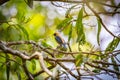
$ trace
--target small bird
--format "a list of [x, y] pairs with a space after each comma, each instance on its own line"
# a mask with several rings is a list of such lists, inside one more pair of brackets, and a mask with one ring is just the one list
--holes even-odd
[[61, 37], [59, 32], [55, 32], [54, 35], [56, 41], [62, 48], [62, 50], [66, 51], [67, 49], [66, 45], [65, 40]]

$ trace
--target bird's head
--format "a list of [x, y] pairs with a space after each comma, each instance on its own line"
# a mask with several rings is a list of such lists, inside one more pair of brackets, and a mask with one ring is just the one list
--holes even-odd
[[56, 32], [52, 35], [57, 36], [59, 35], [59, 32]]

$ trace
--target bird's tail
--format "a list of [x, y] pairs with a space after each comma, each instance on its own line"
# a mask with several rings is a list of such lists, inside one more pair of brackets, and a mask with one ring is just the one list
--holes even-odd
[[65, 43], [62, 45], [62, 46], [65, 52], [67, 49], [67, 47]]

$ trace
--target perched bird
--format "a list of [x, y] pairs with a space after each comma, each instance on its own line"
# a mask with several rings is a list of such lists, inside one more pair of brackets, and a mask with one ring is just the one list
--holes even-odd
[[67, 49], [65, 41], [60, 35], [59, 32], [55, 32], [54, 35], [55, 39], [57, 42], [62, 48], [62, 50], [66, 51]]

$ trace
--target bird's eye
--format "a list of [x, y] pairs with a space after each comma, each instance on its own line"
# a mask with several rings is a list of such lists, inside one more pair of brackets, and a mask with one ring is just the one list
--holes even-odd
[[54, 36], [56, 36], [56, 33], [54, 33]]

